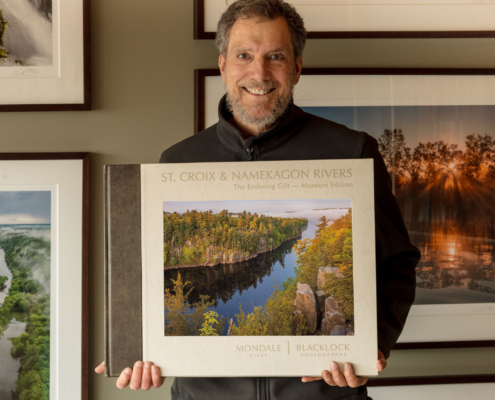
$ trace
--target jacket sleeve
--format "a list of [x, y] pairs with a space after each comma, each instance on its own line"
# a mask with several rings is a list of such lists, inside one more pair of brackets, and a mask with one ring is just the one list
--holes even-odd
[[411, 242], [396, 200], [392, 192], [391, 179], [378, 148], [377, 141], [369, 135], [365, 142], [361, 158], [372, 158], [374, 163], [375, 217], [377, 300], [378, 336], [378, 346], [387, 358], [398, 339], [404, 325], [411, 306], [414, 301], [416, 281], [415, 270], [420, 258], [420, 252]]

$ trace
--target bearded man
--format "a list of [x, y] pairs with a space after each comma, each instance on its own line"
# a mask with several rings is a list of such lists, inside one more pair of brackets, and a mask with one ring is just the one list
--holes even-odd
[[[391, 188], [390, 178], [378, 149], [376, 140], [366, 134], [304, 112], [293, 103], [292, 93], [302, 71], [302, 53], [307, 39], [303, 21], [294, 8], [281, 0], [237, 0], [226, 11], [219, 22], [216, 42], [219, 52], [219, 66], [227, 94], [221, 99], [218, 110], [219, 122], [194, 136], [186, 139], [163, 152], [160, 161], [164, 163], [331, 159], [373, 158], [375, 179], [377, 293], [378, 329], [378, 371], [383, 371], [387, 359], [401, 332], [414, 297], [415, 283], [415, 267], [419, 259], [419, 251], [411, 244]], [[284, 378], [176, 378], [172, 387], [172, 400], [270, 399], [277, 400], [306, 399], [342, 399], [355, 400], [367, 398], [366, 382], [368, 378], [355, 376], [351, 363], [345, 363], [342, 372], [336, 362], [330, 362], [328, 370], [322, 371], [322, 377]], [[150, 363], [137, 362], [134, 367], [123, 371], [117, 382], [118, 388], [145, 389], [161, 386], [163, 382], [158, 368]], [[96, 371], [103, 371], [101, 364]]]

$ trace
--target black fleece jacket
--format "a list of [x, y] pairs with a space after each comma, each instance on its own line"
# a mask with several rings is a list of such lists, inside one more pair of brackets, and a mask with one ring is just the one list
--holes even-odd
[[[203, 131], [176, 144], [163, 152], [160, 159], [160, 163], [217, 162], [248, 161], [342, 159], [373, 158], [374, 165], [377, 296], [378, 333], [378, 348], [388, 357], [402, 330], [410, 308], [414, 300], [415, 286], [415, 269], [420, 257], [419, 251], [411, 243], [399, 209], [391, 190], [391, 180], [377, 146], [377, 141], [366, 133], [352, 130], [344, 126], [307, 113], [291, 103], [279, 122], [269, 130], [245, 140], [242, 135], [229, 121], [233, 117], [225, 106], [224, 97], [219, 104], [219, 122]], [[309, 385], [301, 383], [299, 378], [246, 378], [234, 380], [259, 388], [258, 397], [229, 396], [227, 393], [234, 381], [227, 379], [209, 379], [177, 378], [171, 393], [174, 399], [248, 399], [252, 398], [285, 399], [307, 398], [316, 399], [347, 398], [337, 394], [341, 388], [333, 388], [332, 396], [322, 384], [313, 385], [315, 393], [308, 393]], [[276, 379], [283, 379], [284, 387], [290, 386], [294, 397], [278, 397], [274, 392], [270, 397], [270, 391], [277, 387]], [[265, 386], [266, 396], [259, 396]], [[349, 395], [354, 396], [359, 393], [350, 391]], [[303, 391], [298, 396], [299, 386]], [[205, 389], [212, 394], [207, 395]]]

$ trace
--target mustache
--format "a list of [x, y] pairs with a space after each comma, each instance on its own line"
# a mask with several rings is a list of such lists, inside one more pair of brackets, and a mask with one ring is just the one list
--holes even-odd
[[251, 81], [247, 82], [240, 82], [237, 87], [243, 87], [249, 89], [253, 89], [255, 88], [263, 90], [267, 90], [271, 89], [276, 88], [276, 86], [274, 82], [270, 81], [258, 82], [254, 81]]

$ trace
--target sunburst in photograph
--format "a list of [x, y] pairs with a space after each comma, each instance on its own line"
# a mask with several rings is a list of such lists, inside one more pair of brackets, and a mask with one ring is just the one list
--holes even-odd
[[495, 303], [495, 106], [397, 106], [393, 107], [304, 107], [306, 111], [368, 133], [377, 139], [379, 148], [392, 179], [392, 186], [412, 241], [421, 251], [422, 257], [417, 269], [417, 283], [415, 304]]

